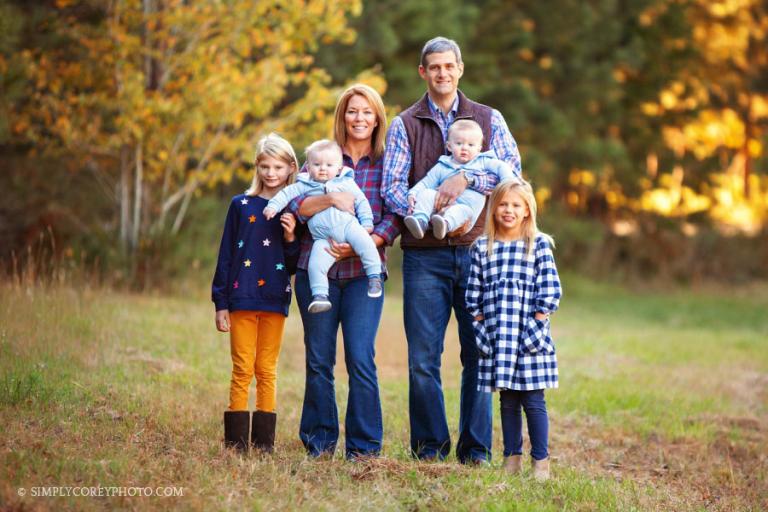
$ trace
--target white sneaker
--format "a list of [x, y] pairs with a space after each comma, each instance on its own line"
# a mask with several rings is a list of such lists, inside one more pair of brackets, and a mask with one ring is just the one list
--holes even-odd
[[368, 285], [367, 293], [368, 297], [373, 298], [377, 298], [381, 296], [383, 292], [382, 279], [378, 277], [372, 277], [374, 278], [369, 278]]
[[320, 313], [325, 312], [331, 309], [332, 305], [329, 300], [327, 295], [314, 295], [313, 300], [310, 304], [308, 308], [309, 313]]
[[415, 238], [420, 239], [424, 237], [426, 227], [426, 223], [425, 223], [414, 216], [410, 215], [404, 218], [404, 222], [406, 226], [410, 232]]
[[431, 221], [433, 234], [435, 238], [440, 240], [444, 239], [449, 231], [448, 223], [445, 218], [440, 215], [436, 214], [431, 217]]

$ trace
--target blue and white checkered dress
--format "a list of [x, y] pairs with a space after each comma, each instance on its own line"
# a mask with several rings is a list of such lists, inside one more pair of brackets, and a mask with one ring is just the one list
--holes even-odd
[[554, 344], [550, 335], [550, 320], [541, 321], [534, 318], [536, 312], [551, 313], [557, 310], [561, 293], [561, 287], [550, 243], [542, 236], [538, 234], [534, 252], [528, 257], [524, 240], [508, 242], [495, 241], [492, 256], [487, 255], [488, 240], [485, 236], [478, 238], [471, 252], [471, 265], [466, 296], [467, 308], [473, 317], [483, 314], [483, 322], [472, 321], [480, 354], [478, 390], [487, 392], [504, 389], [527, 391], [558, 387], [558, 370]]

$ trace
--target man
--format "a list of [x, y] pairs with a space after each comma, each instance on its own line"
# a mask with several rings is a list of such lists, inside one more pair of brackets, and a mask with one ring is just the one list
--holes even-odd
[[[460, 462], [484, 464], [490, 462], [492, 426], [491, 394], [477, 391], [478, 367], [478, 352], [475, 344], [470, 315], [466, 309], [464, 299], [470, 263], [468, 246], [484, 231], [485, 211], [470, 232], [438, 240], [429, 233], [419, 240], [406, 231], [402, 232], [404, 296], [404, 318], [409, 360], [409, 405], [412, 455], [420, 459], [444, 459], [450, 452], [451, 443], [446, 418], [440, 371], [445, 333], [452, 309], [457, 317], [461, 351], [462, 369], [459, 432], [456, 454]], [[410, 212], [406, 194], [444, 154], [448, 128], [456, 119], [473, 119], [483, 130], [483, 151], [494, 150], [498, 158], [508, 163], [518, 177], [521, 173], [520, 156], [515, 142], [501, 114], [494, 109], [471, 101], [457, 89], [464, 70], [460, 49], [454, 41], [440, 36], [427, 42], [422, 51], [418, 73], [427, 84], [427, 93], [417, 102], [394, 119], [387, 134], [381, 195], [390, 210], [404, 217]], [[444, 181], [438, 191], [434, 209], [440, 210], [452, 204], [467, 187], [487, 195], [493, 190], [497, 180], [493, 175], [478, 178], [471, 183], [462, 173]]]

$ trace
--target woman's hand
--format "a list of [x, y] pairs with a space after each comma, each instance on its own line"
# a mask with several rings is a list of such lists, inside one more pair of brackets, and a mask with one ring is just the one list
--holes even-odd
[[349, 243], [339, 243], [329, 238], [328, 241], [330, 247], [325, 250], [334, 257], [336, 261], [340, 261], [344, 259], [356, 256], [356, 254]]
[[220, 310], [216, 311], [215, 320], [217, 330], [221, 332], [229, 332], [230, 328], [230, 319], [228, 310]]
[[284, 232], [284, 240], [289, 243], [295, 241], [296, 237], [295, 236], [296, 219], [293, 214], [289, 213], [285, 213], [280, 216], [280, 222], [283, 228]]
[[[349, 243], [339, 243], [329, 238], [328, 240], [330, 247], [325, 250], [334, 257], [338, 261], [348, 258], [357, 256]], [[385, 245], [385, 240], [377, 234], [371, 234], [371, 237], [374, 243], [377, 248]]]
[[355, 213], [355, 206], [354, 208], [355, 199], [353, 194], [346, 192], [333, 192], [323, 195], [306, 197], [301, 203], [298, 212], [302, 217], [311, 217], [320, 212], [330, 207], [335, 207], [342, 211], [346, 211], [354, 215]]
[[331, 198], [332, 206], [333, 206], [342, 211], [348, 212], [354, 215], [355, 213], [355, 198], [353, 194], [348, 192], [333, 192], [328, 194]]

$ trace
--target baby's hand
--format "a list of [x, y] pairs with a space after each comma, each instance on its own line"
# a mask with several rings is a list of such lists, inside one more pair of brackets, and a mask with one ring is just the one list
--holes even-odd
[[374, 231], [374, 227], [372, 226], [364, 226], [365, 229], [369, 234], [373, 232]]
[[230, 324], [229, 311], [225, 309], [226, 310], [222, 310], [216, 311], [215, 320], [217, 330], [221, 332], [229, 332], [230, 328]]
[[273, 208], [267, 207], [263, 209], [263, 213], [264, 217], [268, 220], [271, 220], [277, 213]]
[[296, 239], [295, 235], [296, 219], [293, 214], [289, 213], [283, 213], [280, 218], [280, 222], [283, 228], [284, 232], [284, 240], [287, 242], [292, 242]]
[[476, 316], [475, 315], [474, 319], [479, 322], [482, 322], [484, 320], [484, 316], [481, 314]]
[[408, 210], [408, 214], [412, 214], [416, 203], [416, 197], [412, 195], [408, 195], [408, 203], [409, 207]]

